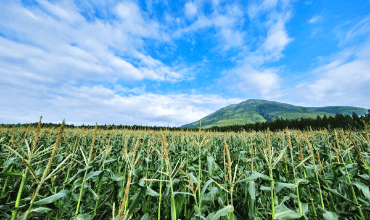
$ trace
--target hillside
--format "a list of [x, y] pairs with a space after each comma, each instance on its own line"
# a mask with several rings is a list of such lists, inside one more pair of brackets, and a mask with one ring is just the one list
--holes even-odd
[[[202, 128], [208, 128], [214, 126], [224, 126], [236, 124], [241, 124], [262, 122], [274, 120], [280, 117], [286, 119], [309, 118], [316, 118], [318, 114], [322, 117], [325, 113], [327, 116], [334, 115], [337, 113], [342, 114], [347, 114], [351, 115], [353, 111], [360, 115], [365, 114], [368, 109], [346, 106], [311, 107], [304, 107], [271, 101], [249, 99], [249, 100], [236, 104], [230, 105], [215, 112], [201, 119], [202, 124]], [[199, 127], [200, 121], [198, 121], [181, 126], [185, 128], [195, 128]]]

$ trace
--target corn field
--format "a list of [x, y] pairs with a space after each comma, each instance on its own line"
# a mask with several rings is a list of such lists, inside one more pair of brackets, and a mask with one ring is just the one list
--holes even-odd
[[225, 219], [341, 219], [370, 220], [370, 166], [370, 142], [366, 125], [363, 131], [328, 130], [312, 131], [285, 130], [278, 132], [250, 132], [230, 133], [170, 131], [149, 131], [82, 129], [64, 129], [64, 121], [59, 129], [45, 129], [40, 126], [40, 119], [38, 127], [0, 128], [0, 219], [126, 219], [139, 220], [152, 219], [185, 220], [204, 219], [208, 220]]

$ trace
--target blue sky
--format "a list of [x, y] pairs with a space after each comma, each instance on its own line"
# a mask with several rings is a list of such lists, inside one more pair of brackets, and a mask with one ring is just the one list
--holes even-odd
[[6, 0], [0, 2], [0, 123], [18, 123], [35, 122], [42, 114], [44, 122], [59, 122], [64, 118], [68, 124], [112, 124], [178, 126], [195, 121], [223, 107], [250, 99], [262, 99], [306, 106], [322, 106], [343, 105], [370, 108], [370, 0], [341, 1], [285, 0], [263, 0], [241, 1], [205, 0], [191, 1], [127, 0], [115, 1], [30, 0], [24, 1]]

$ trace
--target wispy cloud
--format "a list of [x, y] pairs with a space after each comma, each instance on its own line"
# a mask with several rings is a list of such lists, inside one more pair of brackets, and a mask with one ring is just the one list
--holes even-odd
[[343, 44], [347, 43], [357, 37], [364, 36], [369, 37], [370, 31], [370, 16], [368, 16], [366, 17], [357, 23], [347, 31], [345, 33], [343, 38], [343, 35], [338, 36], [342, 38], [341, 44]]
[[[139, 7], [133, 3], [120, 3], [114, 9], [120, 19], [113, 23], [96, 20], [90, 22], [78, 13], [76, 6], [69, 2], [66, 7], [66, 2], [51, 3], [44, 1], [38, 1], [42, 8], [24, 7], [16, 3], [2, 3], [3, 15], [0, 19], [4, 30], [3, 35], [8, 36], [12, 33], [16, 34], [15, 40], [12, 41], [2, 37], [0, 41], [3, 55], [9, 64], [16, 61], [8, 58], [17, 56], [18, 60], [16, 65], [20, 68], [50, 77], [58, 81], [68, 78], [76, 80], [85, 78], [87, 74], [99, 78], [107, 78], [119, 80], [139, 80], [146, 79], [164, 81], [184, 80], [185, 76], [177, 72], [174, 68], [163, 63], [147, 54], [143, 48], [145, 38], [161, 41], [168, 41], [168, 36], [163, 27], [156, 22], [144, 19]], [[51, 77], [50, 73], [54, 73], [56, 77]], [[14, 47], [18, 48], [14, 53]]]
[[266, 38], [262, 45], [262, 49], [266, 55], [266, 59], [279, 60], [282, 56], [282, 52], [285, 48], [293, 39], [289, 37], [285, 27], [286, 22], [289, 20], [290, 16], [290, 11], [286, 11], [288, 12], [278, 13], [273, 13], [270, 20], [268, 20], [266, 25], [268, 28], [268, 30]]
[[259, 4], [257, 3], [252, 3], [248, 8], [248, 14], [251, 18], [255, 18], [255, 16], [256, 16], [260, 13], [274, 9], [275, 9], [279, 1], [277, 0], [264, 0], [263, 2]]
[[[365, 107], [370, 106], [370, 102], [367, 95], [370, 94], [370, 34], [369, 36], [370, 31], [366, 29], [370, 23], [370, 19], [367, 17], [351, 27], [347, 33], [342, 39], [339, 44], [343, 49], [339, 52], [333, 54], [327, 58], [327, 62], [315, 69], [312, 73], [317, 76], [315, 80], [310, 81], [299, 84], [296, 88], [298, 93], [308, 100], [318, 103], [320, 105], [355, 105]], [[349, 42], [349, 38], [360, 37], [365, 39], [354, 45], [353, 42]]]
[[[280, 89], [283, 81], [280, 76], [280, 69], [276, 68], [266, 67], [267, 64], [272, 63], [282, 58], [284, 49], [293, 39], [288, 34], [285, 25], [291, 16], [290, 8], [288, 7], [289, 1], [285, 2], [281, 2], [272, 0], [266, 0], [259, 4], [253, 4], [249, 6], [248, 13], [252, 21], [259, 18], [258, 28], [267, 30], [259, 38], [258, 47], [253, 51], [249, 50], [240, 52], [237, 61], [237, 65], [235, 68], [225, 71], [225, 82], [234, 86], [228, 86], [229, 89], [248, 92], [257, 91], [262, 97], [266, 98], [275, 99], [281, 97], [283, 93]], [[265, 17], [267, 18], [261, 22], [259, 17]]]
[[224, 6], [218, 5], [216, 1], [212, 13], [206, 15], [203, 13], [199, 13], [192, 7], [200, 7], [201, 5], [197, 5], [192, 2], [188, 2], [185, 6], [185, 11], [188, 17], [194, 17], [193, 13], [197, 13], [197, 17], [189, 25], [181, 27], [173, 32], [172, 36], [176, 38], [180, 38], [191, 34], [204, 29], [210, 29], [214, 30], [212, 35], [218, 40], [218, 45], [215, 49], [216, 52], [220, 49], [223, 51], [238, 47], [243, 46], [245, 42], [246, 32], [243, 28], [244, 18], [244, 12], [240, 9], [242, 6], [236, 3], [230, 4]]
[[322, 20], [322, 16], [318, 15], [314, 15], [309, 21], [310, 24], [313, 24], [318, 22]]

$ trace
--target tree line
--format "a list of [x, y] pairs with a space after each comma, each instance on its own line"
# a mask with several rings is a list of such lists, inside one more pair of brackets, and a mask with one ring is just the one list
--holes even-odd
[[[98, 129], [103, 130], [111, 130], [115, 129], [119, 130], [123, 129], [130, 130], [151, 130], [155, 131], [166, 130], [174, 131], [189, 130], [197, 130], [195, 129], [187, 129], [179, 127], [159, 126], [154, 126], [132, 125], [113, 125], [115, 124], [109, 125], [106, 124], [102, 125], [97, 125]], [[38, 123], [39, 122], [34, 122], [36, 123], [14, 124], [0, 124], [0, 126], [5, 128], [22, 127], [37, 127]], [[65, 124], [64, 128], [72, 128], [72, 129], [76, 128], [91, 129], [95, 129], [95, 125], [84, 125], [86, 124], [79, 125], [69, 124]], [[61, 123], [41, 123], [41, 127], [44, 128], [56, 128], [60, 127]]]
[[339, 128], [356, 130], [360, 130], [364, 128], [364, 122], [368, 125], [370, 124], [370, 110], [367, 111], [369, 112], [364, 115], [358, 116], [354, 111], [350, 117], [350, 115], [336, 114], [335, 116], [331, 116], [324, 115], [323, 117], [317, 116], [316, 119], [312, 118], [290, 119], [286, 119], [280, 118], [270, 121], [262, 122], [258, 122], [254, 124], [237, 125], [233, 125], [220, 127], [215, 126], [206, 130], [224, 132], [236, 131], [234, 132], [243, 131], [260, 131], [265, 130], [268, 128], [272, 131], [282, 130], [287, 128], [291, 129], [304, 130], [311, 128], [315, 130], [326, 129], [330, 130], [332, 129]]
[[[262, 131], [268, 128], [272, 131], [282, 130], [287, 128], [292, 129], [305, 130], [311, 128], [316, 130], [341, 128], [346, 129], [359, 130], [364, 128], [364, 122], [368, 125], [370, 124], [370, 110], [367, 111], [369, 112], [364, 115], [359, 116], [353, 111], [352, 116], [348, 115], [336, 114], [335, 116], [331, 116], [324, 115], [323, 117], [317, 116], [316, 119], [311, 118], [291, 119], [287, 119], [279, 118], [271, 121], [259, 122], [252, 124], [236, 125], [224, 126], [220, 127], [216, 126], [202, 130], [207, 131], [222, 132], [257, 131]], [[192, 131], [199, 130], [199, 128], [191, 128], [156, 126], [130, 125], [108, 125], [98, 125], [98, 128], [104, 130], [120, 129], [137, 130], [149, 130], [158, 131], [162, 130], [175, 131]], [[19, 124], [0, 124], [1, 127], [9, 128], [18, 127], [37, 127], [37, 122], [33, 123]], [[70, 125], [66, 124], [65, 127], [70, 128], [75, 128], [94, 129], [96, 125]], [[60, 124], [50, 123], [41, 123], [42, 128], [56, 128], [60, 126]]]

